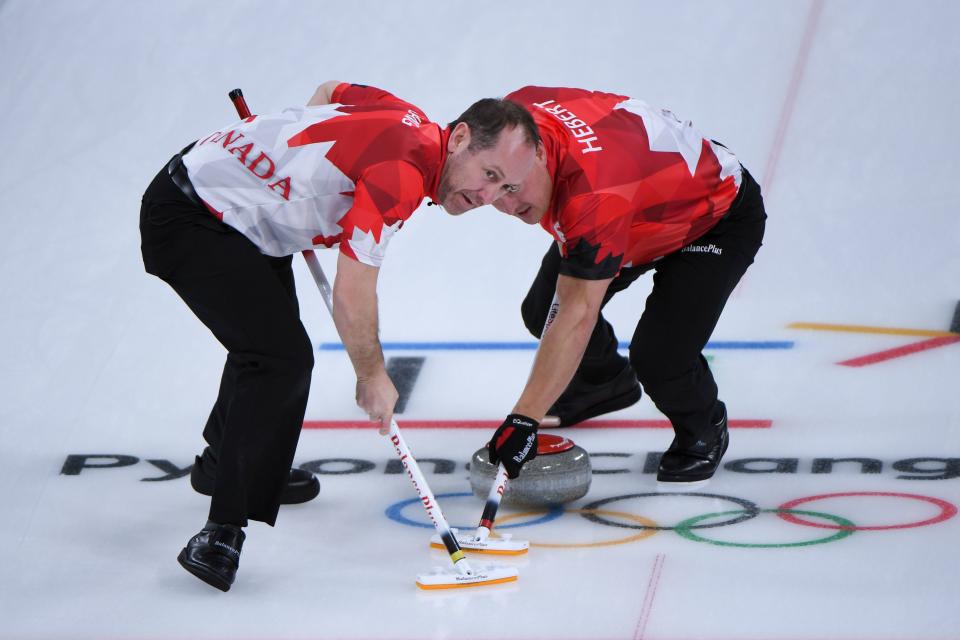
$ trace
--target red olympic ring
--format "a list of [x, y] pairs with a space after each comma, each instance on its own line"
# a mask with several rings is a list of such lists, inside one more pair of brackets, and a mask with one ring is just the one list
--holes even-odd
[[[791, 500], [780, 505], [778, 515], [783, 519], [789, 522], [800, 525], [826, 529], [856, 531], [902, 529], [918, 527], [940, 523], [957, 515], [958, 511], [956, 506], [944, 500], [927, 496], [903, 493], [885, 492], [841, 492], [812, 496]], [[875, 496], [908, 498], [928, 502], [940, 508], [940, 514], [926, 520], [902, 524], [871, 526], [847, 526], [807, 521], [786, 510], [793, 510], [799, 505], [819, 500], [837, 497], [850, 497], [853, 496]]]

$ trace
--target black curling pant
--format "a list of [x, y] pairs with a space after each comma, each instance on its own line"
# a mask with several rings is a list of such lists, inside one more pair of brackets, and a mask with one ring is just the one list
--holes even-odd
[[275, 524], [280, 496], [294, 458], [306, 407], [313, 364], [312, 346], [299, 317], [290, 257], [274, 258], [263, 255], [251, 241], [189, 200], [171, 180], [165, 167], [150, 184], [143, 198], [140, 225], [145, 270], [167, 282], [228, 351], [218, 396], [203, 433], [216, 464], [216, 479], [208, 518], [216, 522], [245, 526], [249, 519]]
[[[766, 216], [759, 186], [744, 169], [740, 192], [727, 215], [704, 235], [686, 247], [651, 264], [623, 269], [611, 283], [603, 301], [604, 306], [617, 292], [624, 290], [646, 271], [654, 270], [653, 286], [630, 343], [629, 360], [647, 394], [661, 412], [669, 418], [682, 446], [690, 439], [709, 432], [710, 417], [718, 398], [718, 388], [702, 352], [716, 325], [729, 296], [753, 260], [762, 243]], [[617, 353], [618, 339], [601, 312], [576, 375], [585, 382], [600, 383], [612, 379], [627, 361]], [[555, 290], [561, 259], [557, 244], [552, 244], [522, 305], [521, 312], [526, 326], [534, 336], [540, 336]]]

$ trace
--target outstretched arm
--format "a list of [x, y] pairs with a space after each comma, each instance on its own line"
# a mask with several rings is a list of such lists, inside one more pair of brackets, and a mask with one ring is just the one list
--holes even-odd
[[602, 300], [612, 278], [601, 280], [589, 280], [559, 275], [556, 288], [558, 308], [556, 317], [542, 336], [531, 373], [524, 389], [512, 412], [496, 431], [487, 446], [490, 459], [494, 464], [502, 462], [510, 478], [517, 478], [523, 465], [536, 457], [537, 441], [537, 429], [546, 412], [570, 382], [581, 360], [597, 320]]
[[399, 396], [385, 369], [384, 358], [378, 336], [378, 306], [376, 288], [379, 268], [359, 262], [342, 253], [338, 257], [337, 273], [333, 288], [333, 318], [339, 334], [353, 365], [357, 377], [356, 392], [356, 403], [367, 413], [371, 420], [380, 423], [380, 434], [386, 434], [389, 429], [396, 403]]
[[581, 360], [597, 320], [604, 295], [612, 279], [588, 280], [559, 274], [556, 287], [558, 306], [558, 311], [549, 329], [542, 337], [528, 381], [512, 412], [541, 421], [549, 408], [562, 393], [572, 378]]

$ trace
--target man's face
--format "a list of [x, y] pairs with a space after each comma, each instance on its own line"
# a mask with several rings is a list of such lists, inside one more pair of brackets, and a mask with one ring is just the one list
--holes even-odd
[[461, 122], [452, 132], [448, 144], [448, 155], [441, 177], [438, 193], [439, 202], [449, 214], [458, 215], [477, 207], [491, 203], [503, 194], [518, 189], [534, 164], [535, 147], [526, 140], [523, 130], [518, 127], [503, 130], [494, 146], [480, 151], [469, 150], [470, 136], [469, 126]]
[[537, 149], [533, 168], [528, 175], [526, 180], [520, 184], [517, 190], [503, 193], [493, 202], [493, 206], [500, 211], [515, 217], [530, 225], [539, 223], [549, 207], [552, 195], [553, 186], [551, 177], [547, 168], [545, 155], [542, 144]]

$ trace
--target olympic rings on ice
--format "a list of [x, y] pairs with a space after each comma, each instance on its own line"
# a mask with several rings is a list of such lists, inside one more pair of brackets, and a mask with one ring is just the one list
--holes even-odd
[[[661, 531], [674, 531], [684, 539], [724, 547], [755, 548], [784, 548], [808, 546], [842, 540], [857, 531], [875, 531], [913, 528], [942, 523], [958, 515], [958, 506], [940, 498], [908, 493], [862, 491], [829, 493], [792, 499], [773, 509], [762, 509], [750, 500], [738, 497], [698, 492], [662, 493], [657, 492], [628, 494], [595, 500], [580, 508], [565, 508], [558, 505], [543, 511], [503, 514], [498, 518], [496, 529], [506, 529], [547, 524], [568, 513], [578, 514], [589, 522], [609, 527], [630, 529], [640, 532], [609, 540], [581, 543], [548, 543], [531, 541], [531, 546], [546, 548], [585, 548], [617, 545], [643, 540]], [[796, 509], [800, 505], [837, 498], [872, 498], [876, 497], [902, 499], [934, 505], [939, 510], [935, 515], [914, 521], [881, 525], [859, 525], [844, 517], [830, 513]], [[805, 527], [833, 530], [831, 534], [822, 537], [792, 542], [735, 542], [701, 534], [700, 530], [730, 526], [754, 519], [761, 514], [774, 514], [784, 521]], [[679, 497], [703, 498], [730, 502], [738, 509], [713, 512], [689, 517], [675, 524], [660, 524], [642, 514], [608, 509], [609, 505], [623, 501], [650, 498], [674, 499]], [[415, 521], [404, 516], [403, 509], [420, 501], [414, 498], [393, 504], [385, 511], [388, 517], [402, 524], [430, 529], [431, 523]], [[472, 492], [438, 494], [438, 498], [472, 498]], [[474, 525], [466, 525], [458, 528], [469, 531]]]

